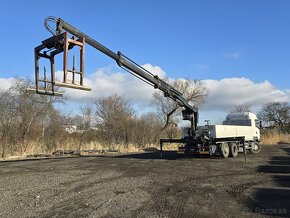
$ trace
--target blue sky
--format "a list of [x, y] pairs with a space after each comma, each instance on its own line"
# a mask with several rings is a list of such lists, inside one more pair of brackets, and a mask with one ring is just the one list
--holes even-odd
[[[17, 1], [1, 1], [0, 17], [1, 35], [0, 33], [1, 47], [0, 78], [27, 76], [33, 77], [34, 65], [33, 48], [40, 44], [41, 40], [50, 37], [50, 33], [43, 28], [43, 21], [46, 16], [52, 15], [62, 18], [114, 51], [121, 51], [139, 64], [149, 63], [163, 69], [168, 77], [175, 79], [182, 78], [220, 81], [225, 78], [246, 78], [257, 84], [269, 81], [278, 91], [289, 90], [290, 70], [290, 1], [284, 0], [226, 0], [164, 1], [149, 0], [145, 1], [114, 1], [110, 0], [98, 1], [54, 1]], [[88, 74], [94, 73], [98, 69], [109, 66], [113, 71], [118, 68], [110, 58], [87, 46], [86, 51], [86, 64], [85, 69]]]

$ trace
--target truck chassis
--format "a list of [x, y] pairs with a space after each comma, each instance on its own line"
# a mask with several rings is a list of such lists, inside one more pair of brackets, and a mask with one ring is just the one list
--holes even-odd
[[182, 153], [186, 155], [196, 155], [217, 156], [221, 156], [224, 158], [232, 157], [234, 158], [238, 157], [238, 153], [242, 151], [245, 155], [247, 150], [254, 154], [260, 153], [261, 147], [258, 141], [254, 142], [255, 141], [246, 141], [244, 135], [239, 137], [234, 137], [210, 139], [201, 139], [201, 138], [193, 140], [189, 138], [175, 139], [160, 139], [160, 151], [161, 159], [163, 156], [163, 145], [166, 143], [171, 143], [184, 144], [178, 148], [178, 153]]

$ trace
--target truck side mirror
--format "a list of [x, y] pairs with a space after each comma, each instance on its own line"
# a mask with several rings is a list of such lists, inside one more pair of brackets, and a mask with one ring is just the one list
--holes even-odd
[[260, 120], [255, 120], [255, 126], [260, 129], [262, 129], [262, 121]]

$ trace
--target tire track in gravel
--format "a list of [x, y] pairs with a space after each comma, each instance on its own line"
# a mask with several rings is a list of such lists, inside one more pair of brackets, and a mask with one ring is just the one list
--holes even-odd
[[246, 190], [258, 185], [270, 183], [271, 182], [271, 178], [269, 178], [265, 180], [265, 178], [263, 178], [256, 181], [246, 183], [233, 186], [226, 190], [229, 194], [233, 196], [233, 197], [237, 202], [241, 204], [245, 204], [250, 202], [254, 202], [252, 199], [244, 195], [244, 193]]
[[[193, 186], [196, 182], [201, 181], [205, 182], [210, 179], [227, 177], [236, 176], [252, 175], [254, 171], [250, 171], [246, 172], [237, 172], [233, 173], [221, 174], [202, 176], [196, 177], [197, 176], [187, 178], [183, 181], [176, 181], [170, 185], [164, 186], [159, 189], [152, 194], [154, 201], [151, 200], [144, 205], [146, 205], [133, 212], [133, 216], [138, 216], [139, 212], [147, 209], [145, 208], [150, 208], [154, 209], [158, 217], [184, 217], [184, 207], [191, 194], [198, 191], [199, 187], [195, 187]], [[164, 216], [167, 212], [168, 216]]]
[[244, 172], [242, 173], [234, 173], [222, 174], [211, 176], [205, 176], [197, 178], [195, 177], [187, 179], [188, 183], [187, 181], [184, 185], [184, 182], [182, 188], [180, 185], [179, 190], [183, 190], [178, 193], [175, 193], [177, 197], [176, 198], [175, 203], [176, 201], [175, 207], [172, 207], [171, 211], [170, 209], [169, 217], [183, 217], [184, 207], [185, 204], [191, 194], [195, 189], [191, 184], [199, 180], [203, 180], [205, 182], [210, 179], [214, 178], [225, 177], [237, 176], [241, 175], [242, 176], [246, 175], [250, 175], [253, 173], [251, 172]]

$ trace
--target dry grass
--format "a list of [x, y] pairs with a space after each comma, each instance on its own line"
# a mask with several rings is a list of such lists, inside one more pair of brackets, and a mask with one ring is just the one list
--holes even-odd
[[268, 132], [270, 133], [265, 133], [261, 135], [261, 143], [264, 144], [290, 144], [290, 134], [283, 134], [275, 132]]
[[[42, 143], [32, 142], [28, 144], [26, 149], [24, 153], [21, 149], [16, 149], [18, 147], [22, 147], [18, 145], [12, 145], [15, 149], [11, 149], [9, 153], [7, 153], [4, 159], [22, 159], [30, 155], [42, 154], [51, 155], [53, 151], [60, 150], [79, 150], [81, 155], [88, 155], [89, 153], [83, 151], [106, 151], [104, 152], [116, 151], [119, 153], [128, 153], [144, 151], [144, 149], [149, 148], [159, 149], [159, 145], [147, 145], [144, 147], [139, 147], [135, 145], [131, 144], [127, 145], [119, 144], [113, 144], [107, 145], [101, 144], [97, 142], [92, 142], [84, 144], [82, 143], [81, 145], [78, 141], [72, 140], [67, 140], [58, 146], [54, 149], [47, 149], [47, 147]], [[93, 154], [95, 153], [90, 153]]]
[[98, 150], [113, 151], [117, 151], [121, 153], [133, 152], [137, 152], [141, 150], [141, 149], [133, 145], [128, 145], [116, 144], [104, 145], [97, 142], [90, 142], [92, 143], [82, 144], [80, 150]]
[[[58, 150], [79, 150], [81, 153], [81, 155], [87, 155], [89, 152], [83, 152], [84, 150], [107, 151], [117, 151], [120, 153], [128, 153], [144, 151], [148, 151], [159, 150], [159, 144], [147, 145], [143, 147], [139, 147], [135, 145], [131, 144], [130, 145], [116, 144], [105, 145], [97, 142], [92, 142], [84, 144], [80, 144], [79, 141], [73, 140], [67, 140], [56, 148], [52, 150], [48, 150], [46, 146], [43, 145], [43, 143], [33, 142], [29, 143], [27, 147], [25, 152], [23, 152], [19, 149], [14, 149], [13, 148], [14, 152], [7, 153], [5, 159], [20, 159], [26, 157], [27, 155], [42, 154], [52, 154], [53, 151]], [[290, 144], [290, 134], [282, 134], [275, 131], [271, 131], [261, 134], [261, 143], [264, 144], [282, 144], [280, 143]], [[162, 145], [164, 150], [177, 150], [179, 144], [167, 144]], [[20, 145], [13, 145], [14, 148], [20, 148]]]
[[[156, 151], [160, 148], [159, 144], [152, 144], [141, 147], [132, 144], [126, 145], [120, 144], [116, 144], [104, 145], [97, 142], [96, 141], [84, 144], [80, 144], [78, 141], [72, 140], [67, 140], [60, 145], [56, 149], [50, 150], [42, 143], [37, 142], [33, 142], [29, 143], [24, 153], [19, 149], [15, 149], [14, 152], [7, 153], [6, 157], [3, 159], [22, 159], [30, 155], [42, 154], [51, 155], [53, 151], [60, 150], [80, 150], [80, 155], [84, 155], [95, 154], [94, 152], [90, 153], [86, 151], [106, 151], [104, 152], [116, 151], [119, 153], [127, 153], [147, 151]], [[167, 143], [163, 145], [163, 150], [177, 150], [179, 144], [173, 144], [175, 143], [169, 144]], [[14, 145], [14, 148], [21, 147], [20, 145]]]

